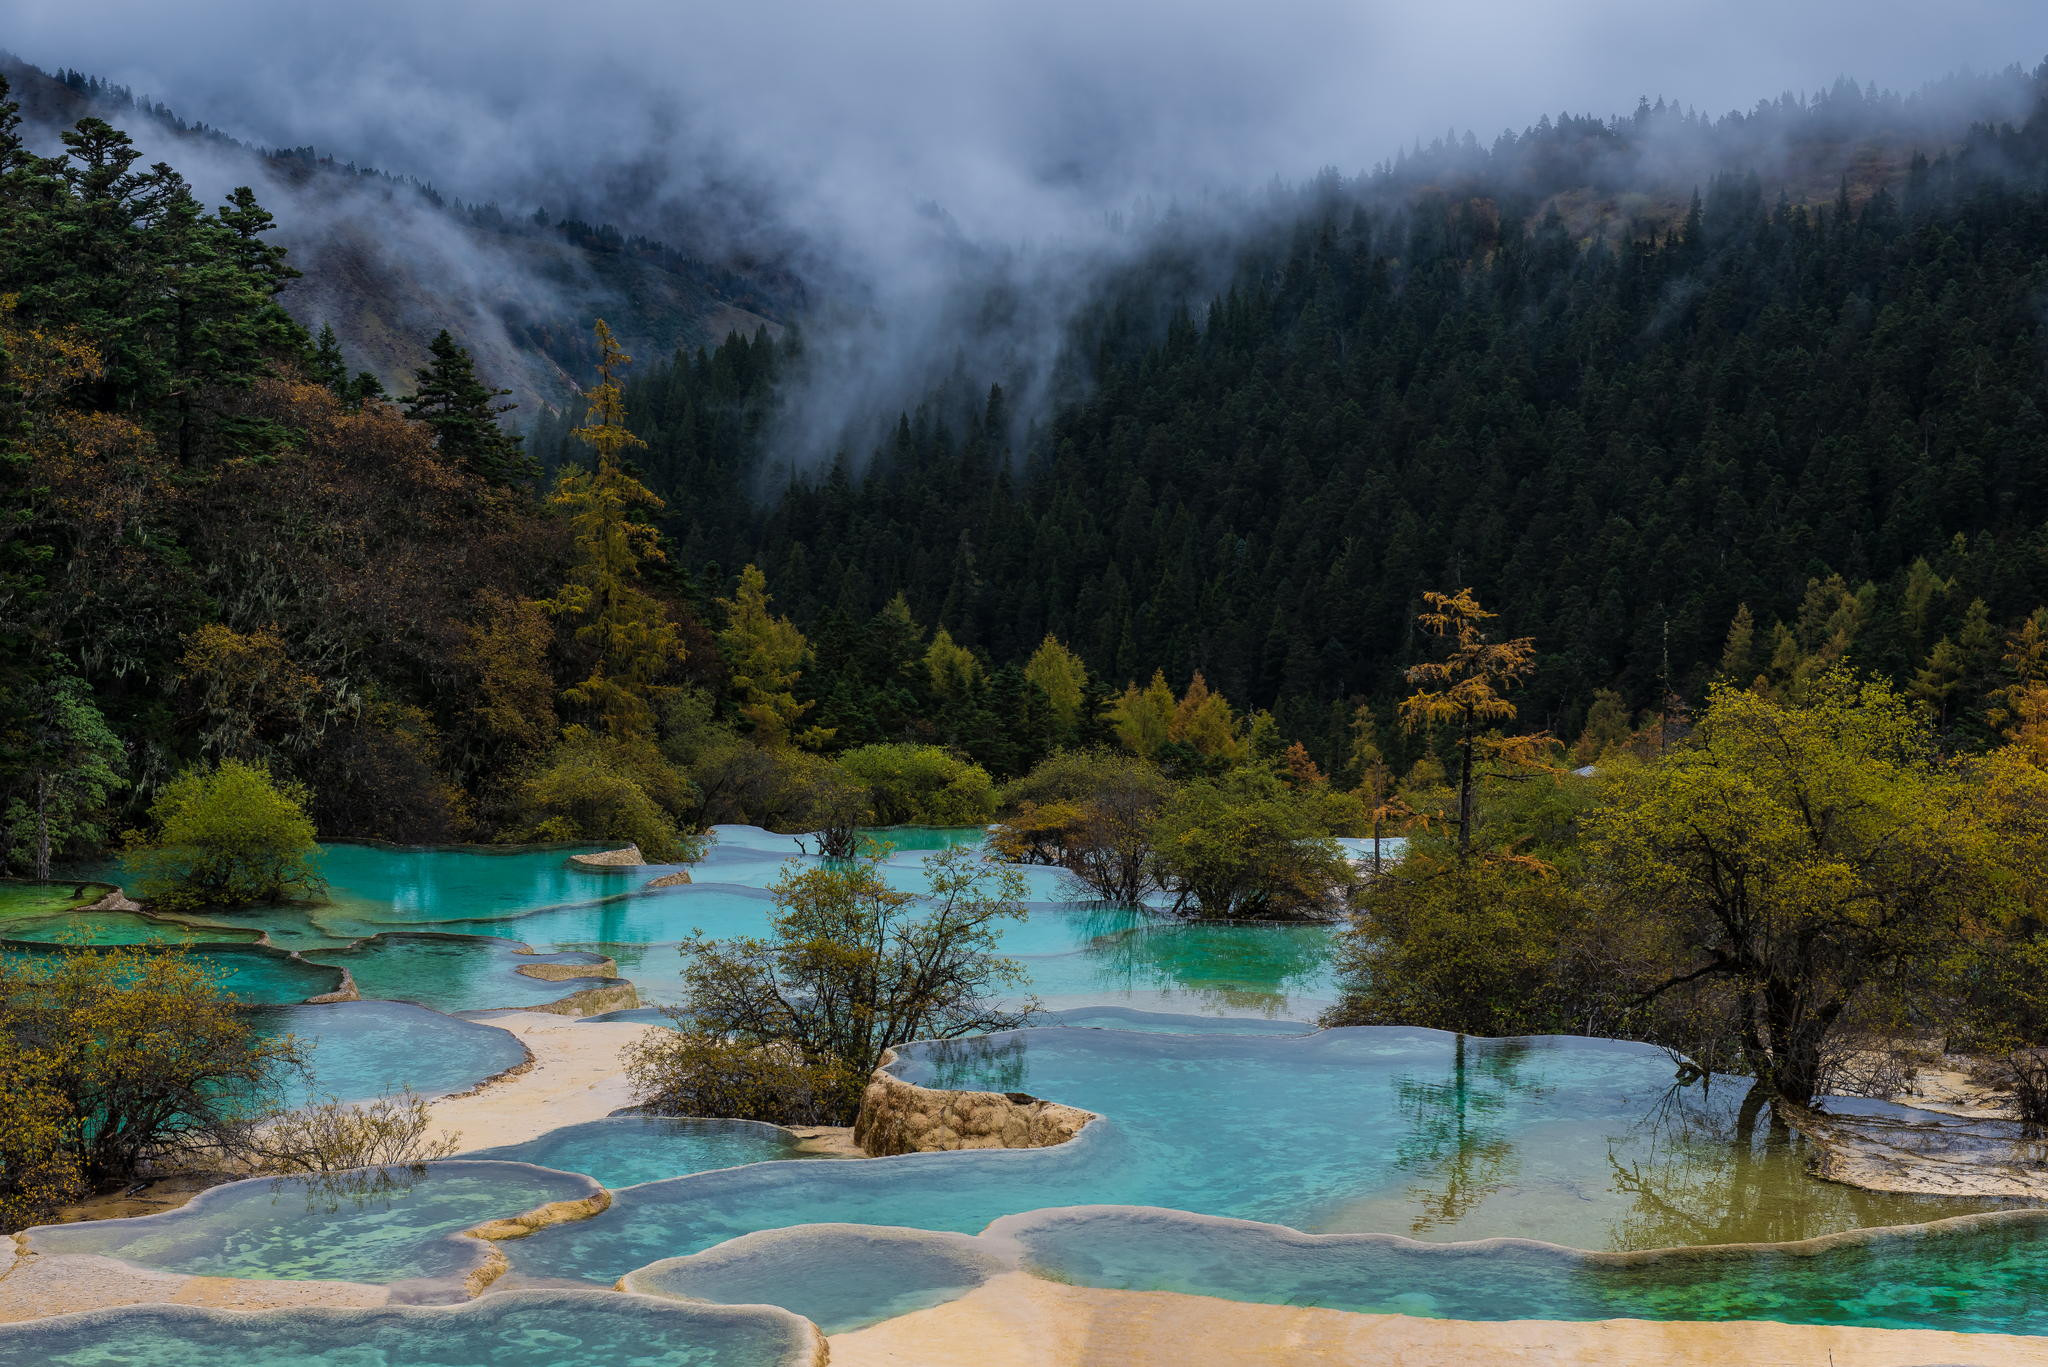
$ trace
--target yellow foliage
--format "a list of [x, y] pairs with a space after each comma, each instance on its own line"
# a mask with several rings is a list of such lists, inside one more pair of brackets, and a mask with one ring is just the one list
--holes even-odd
[[[798, 702], [793, 692], [809, 654], [808, 641], [793, 623], [772, 613], [764, 573], [751, 563], [744, 567], [733, 598], [717, 600], [727, 619], [718, 638], [742, 712], [760, 739], [773, 746], [787, 743], [794, 724], [812, 708], [812, 702]], [[830, 736], [814, 727], [810, 734]]]
[[1056, 722], [1063, 731], [1070, 733], [1079, 722], [1088, 680], [1086, 667], [1077, 655], [1049, 633], [1033, 654], [1025, 667], [1025, 679], [1045, 694]]
[[1168, 740], [1176, 711], [1175, 699], [1161, 671], [1156, 671], [1151, 681], [1142, 692], [1132, 683], [1108, 707], [1105, 713], [1119, 739], [1126, 749], [1143, 758], [1152, 758]]

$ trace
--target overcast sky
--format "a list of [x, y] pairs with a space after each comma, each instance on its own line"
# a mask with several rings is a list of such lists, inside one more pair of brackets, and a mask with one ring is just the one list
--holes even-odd
[[1416, 137], [1470, 127], [1484, 139], [1557, 111], [1617, 113], [1650, 94], [1720, 113], [1786, 90], [1812, 90], [1844, 74], [1892, 88], [2048, 56], [2048, 5], [2038, 0], [1216, 0], [619, 0], [354, 0], [350, 3], [261, 0], [13, 0], [2, 41], [32, 62], [100, 73], [264, 143], [310, 143], [467, 190], [461, 179], [501, 184], [530, 169], [552, 179], [661, 146], [714, 147], [758, 169], [805, 179], [843, 211], [936, 200], [975, 235], [1107, 190], [1302, 177], [1327, 164], [1358, 171]]

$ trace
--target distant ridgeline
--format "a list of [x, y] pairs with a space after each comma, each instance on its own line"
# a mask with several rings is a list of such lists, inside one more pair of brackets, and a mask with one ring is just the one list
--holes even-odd
[[[1085, 316], [1071, 350], [1089, 385], [1070, 403], [1021, 427], [985, 376], [951, 380], [854, 458], [794, 478], [763, 448], [790, 359], [775, 342], [751, 337], [635, 369], [627, 399], [651, 448], [638, 456], [689, 564], [760, 562], [798, 622], [826, 636], [866, 619], [900, 589], [918, 613], [998, 659], [1019, 657], [1050, 630], [1111, 680], [1204, 670], [1211, 685], [1278, 718], [1329, 763], [1357, 697], [1388, 699], [1416, 651], [1412, 623], [1420, 589], [1469, 584], [1542, 654], [1524, 713], [1571, 737], [1598, 689], [1638, 709], [1697, 692], [1710, 676], [1780, 678], [1838, 658], [1910, 681], [1963, 741], [1978, 733], [2009, 633], [2048, 597], [2048, 408], [2041, 335], [2048, 239], [2048, 74], [1953, 80], [1908, 99], [1840, 86], [1713, 121], [1659, 103], [1611, 121], [1563, 117], [1494, 143], [1446, 140], [1353, 181], [1332, 174], [1277, 198], [1270, 219], [1228, 243], [1236, 266], [1213, 296], [1186, 299], [1202, 243], [1171, 241], [1128, 270]], [[549, 460], [562, 434], [543, 429], [536, 452]]]
[[[593, 361], [588, 324], [592, 316], [608, 317], [630, 348], [662, 352], [776, 324], [803, 296], [793, 276], [769, 263], [718, 263], [643, 236], [543, 209], [510, 213], [494, 203], [465, 203], [422, 181], [335, 159], [312, 147], [267, 148], [248, 143], [109, 82], [69, 69], [50, 74], [0, 51], [0, 69], [37, 144], [54, 144], [56, 132], [90, 113], [122, 127], [143, 146], [147, 161], [168, 160], [207, 190], [249, 183], [278, 217], [278, 235], [303, 275], [282, 297], [288, 309], [311, 329], [332, 325], [350, 362], [395, 388], [428, 358], [424, 342], [445, 326], [460, 336], [489, 376], [514, 391], [521, 427], [538, 412], [568, 400]], [[491, 281], [498, 297], [476, 295], [477, 280]]]

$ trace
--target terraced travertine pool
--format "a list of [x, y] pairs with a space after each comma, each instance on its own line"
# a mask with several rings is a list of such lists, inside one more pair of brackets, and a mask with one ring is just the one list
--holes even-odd
[[[486, 1248], [460, 1232], [478, 1223], [608, 1190], [609, 1206], [498, 1246], [511, 1265], [482, 1302], [453, 1311], [290, 1311], [237, 1320], [151, 1307], [0, 1329], [0, 1360], [172, 1367], [227, 1352], [262, 1364], [354, 1362], [332, 1344], [414, 1333], [410, 1362], [812, 1362], [816, 1343], [801, 1315], [834, 1333], [950, 1299], [1012, 1270], [1088, 1286], [1472, 1319], [1737, 1319], [2048, 1334], [2048, 1225], [1996, 1202], [1878, 1194], [1811, 1179], [1801, 1139], [1743, 1109], [1738, 1079], [1677, 1087], [1670, 1058], [1649, 1046], [1571, 1038], [1480, 1040], [1402, 1028], [1316, 1031], [1307, 1022], [1333, 995], [1327, 927], [1178, 924], [1141, 911], [1076, 905], [1053, 870], [1032, 869], [1029, 916], [1006, 934], [1048, 1012], [1026, 1031], [904, 1049], [893, 1071], [918, 1085], [1032, 1093], [1100, 1115], [1066, 1145], [837, 1161], [800, 1157], [788, 1132], [745, 1122], [628, 1117], [570, 1126], [365, 1189], [256, 1181], [219, 1189], [168, 1215], [31, 1231], [35, 1251], [97, 1253], [161, 1272], [390, 1285], [404, 1300], [461, 1301]], [[664, 867], [597, 873], [569, 867], [562, 851], [503, 853], [328, 847], [333, 901], [195, 924], [225, 968], [262, 959], [265, 1025], [312, 1041], [318, 1090], [358, 1099], [408, 1085], [432, 1095], [460, 1090], [516, 1064], [525, 1051], [506, 1031], [449, 1013], [551, 1001], [594, 980], [543, 981], [517, 971], [541, 956], [580, 966], [609, 957], [651, 1002], [671, 996], [680, 939], [758, 931], [770, 882], [798, 852], [793, 838], [729, 827], [686, 887], [647, 889]], [[921, 849], [979, 837], [977, 832], [896, 832], [889, 877], [915, 888]], [[284, 1005], [347, 966], [367, 1002]], [[696, 1301], [785, 1307], [720, 1319]], [[6, 952], [50, 952], [41, 934], [11, 938]], [[262, 945], [218, 944], [233, 930], [264, 935]], [[166, 928], [139, 916], [122, 934]]]

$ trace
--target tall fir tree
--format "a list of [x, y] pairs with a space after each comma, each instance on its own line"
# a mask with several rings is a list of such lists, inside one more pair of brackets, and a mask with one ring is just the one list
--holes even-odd
[[516, 406], [495, 402], [512, 391], [492, 388], [478, 378], [472, 356], [444, 328], [429, 345], [431, 360], [416, 372], [414, 392], [400, 399], [407, 416], [426, 423], [433, 429], [439, 451], [448, 460], [489, 483], [506, 487], [530, 485], [538, 476], [538, 466], [523, 449], [522, 437], [504, 431], [498, 419]]

